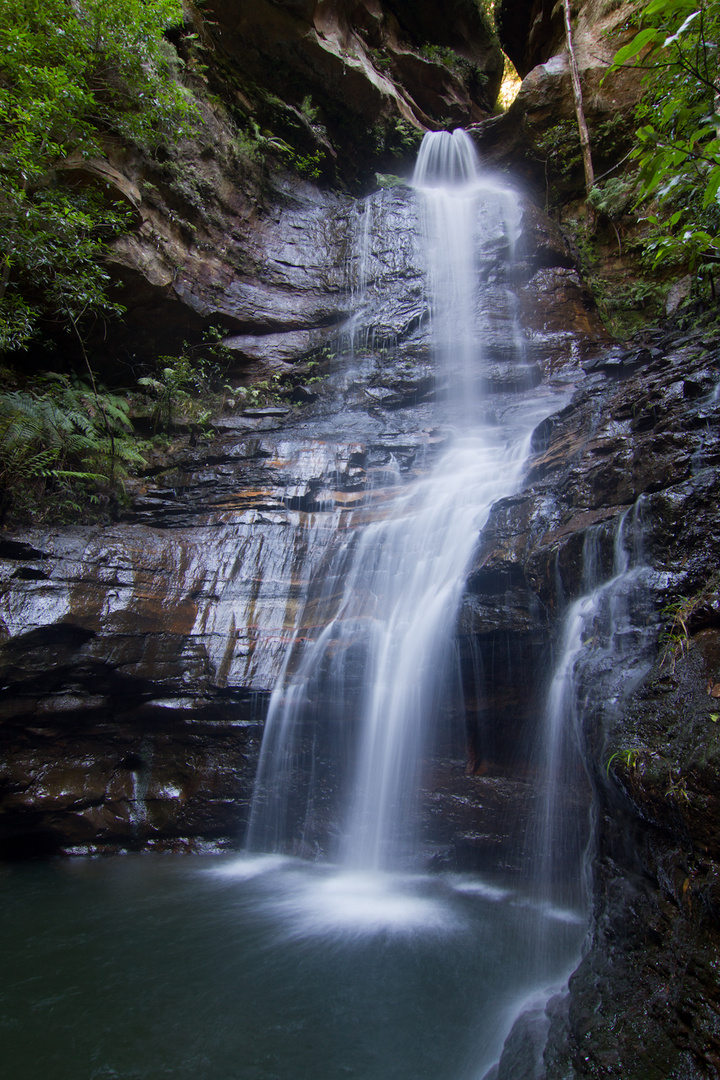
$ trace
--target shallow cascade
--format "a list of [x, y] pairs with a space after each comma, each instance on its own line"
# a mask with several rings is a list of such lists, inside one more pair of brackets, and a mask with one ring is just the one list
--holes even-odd
[[[588, 807], [580, 800], [580, 824], [559, 836], [562, 814], [537, 795], [538, 820], [517, 827], [517, 862], [477, 872], [427, 873], [433, 849], [422, 833], [422, 798], [439, 744], [462, 742], [455, 633], [458, 611], [478, 538], [493, 504], [519, 490], [533, 430], [564, 400], [562, 392], [535, 385], [513, 301], [511, 266], [520, 218], [515, 193], [482, 173], [467, 135], [436, 133], [425, 139], [411, 194], [413, 235], [397, 237], [397, 250], [417, 247], [423, 261], [434, 373], [434, 421], [444, 447], [438, 457], [343, 515], [337, 538], [312, 565], [308, 591], [269, 711], [245, 854], [180, 861], [167, 857], [12, 868], [0, 881], [0, 891], [14, 915], [6, 924], [28, 928], [28, 946], [14, 961], [3, 988], [2, 1020], [10, 1040], [4, 1055], [18, 1075], [66, 1080], [168, 1076], [212, 1080], [334, 1080], [343, 1075], [375, 1080], [482, 1080], [498, 1059], [514, 1020], [529, 1007], [541, 1012], [548, 995], [559, 990], [577, 961], [586, 923], [582, 869]], [[356, 310], [348, 335], [359, 365], [374, 348], [382, 301], [382, 263], [390, 243], [373, 232], [374, 222], [392, 220], [393, 193], [379, 193], [365, 209], [357, 240]], [[540, 790], [550, 789], [556, 776], [577, 772], [573, 736], [561, 726], [576, 719], [574, 701], [561, 701], [549, 724], [553, 745], [523, 751]], [[489, 400], [489, 338], [509, 373], [506, 390]], [[557, 672], [572, 688], [572, 672], [590, 628], [569, 638]], [[491, 274], [477, 255], [489, 231], [506, 269]], [[28, 1072], [26, 1047], [31, 1037], [36, 1049]], [[498, 304], [503, 308], [502, 331], [494, 325]], [[44, 1005], [33, 1008], [41, 982]]]

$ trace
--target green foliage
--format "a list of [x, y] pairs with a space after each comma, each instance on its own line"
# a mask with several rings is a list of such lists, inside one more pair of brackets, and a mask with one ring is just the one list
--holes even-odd
[[403, 118], [395, 116], [384, 123], [378, 123], [372, 128], [373, 148], [373, 153], [388, 153], [398, 159], [405, 158], [411, 155], [415, 155], [422, 141], [423, 132], [412, 124]]
[[435, 44], [426, 44], [419, 47], [418, 51], [423, 58], [451, 67], [453, 67], [460, 58], [453, 49]]
[[311, 125], [317, 123], [319, 118], [319, 110], [313, 105], [311, 95], [307, 94], [303, 99], [301, 105], [301, 110]]
[[479, 94], [488, 82], [488, 78], [480, 65], [464, 57], [451, 48], [433, 44], [427, 44], [420, 47], [419, 52], [427, 60], [441, 64], [450, 70], [456, 77], [462, 81], [471, 93], [475, 95]]
[[498, 0], [463, 0], [458, 4], [458, 8], [461, 12], [464, 6], [470, 13], [474, 8], [480, 16], [480, 19], [485, 28], [485, 32], [488, 38], [497, 40], [496, 21], [496, 11], [500, 6]]
[[382, 72], [390, 73], [393, 63], [384, 46], [379, 48], [369, 47], [368, 50], [372, 58], [374, 66]]
[[546, 130], [536, 142], [536, 149], [541, 158], [545, 159], [548, 182], [547, 200], [549, 205], [561, 201], [561, 192], [572, 186], [572, 179], [578, 170], [582, 171], [582, 156], [577, 123], [573, 120], [562, 120]]
[[220, 344], [224, 333], [218, 327], [212, 327], [206, 332], [204, 345], [194, 350], [186, 343], [180, 356], [161, 356], [158, 360], [159, 370], [152, 375], [141, 377], [137, 383], [153, 401], [151, 417], [154, 432], [169, 431], [180, 421], [201, 428], [206, 426], [213, 409], [218, 403], [215, 398], [219, 391], [232, 393], [232, 388], [224, 384], [223, 380], [230, 353]]
[[260, 161], [262, 157], [258, 141], [252, 135], [245, 131], [238, 130], [236, 134], [236, 148], [239, 155], [249, 161]]
[[[614, 258], [609, 258], [599, 227], [589, 235], [583, 220], [570, 218], [563, 221], [563, 228], [583, 277], [592, 294], [603, 322], [614, 336], [624, 339], [661, 314], [668, 286], [650, 272], [642, 273], [640, 266], [629, 276], [622, 263], [614, 266]], [[633, 200], [632, 183], [611, 181], [594, 187], [588, 201], [598, 212], [597, 225], [605, 218], [615, 232], [619, 255], [622, 250], [615, 219], [621, 220], [626, 199]], [[638, 239], [632, 239], [624, 245], [630, 253], [638, 247]]]
[[123, 309], [106, 295], [110, 276], [99, 261], [108, 239], [126, 227], [127, 217], [120, 207], [107, 207], [97, 193], [90, 190], [79, 191], [41, 190], [31, 194], [19, 192], [9, 186], [0, 204], [0, 228], [8, 243], [4, 265], [9, 287], [0, 299], [0, 352], [8, 352], [24, 347], [38, 331], [39, 321], [44, 315], [72, 326], [84, 316], [120, 314]]
[[393, 117], [390, 122], [387, 140], [390, 149], [397, 155], [416, 153], [423, 139], [423, 132], [413, 124], [401, 117]]
[[628, 749], [614, 752], [608, 759], [606, 763], [606, 775], [609, 779], [611, 765], [615, 762], [624, 765], [628, 771], [632, 771], [635, 767], [640, 752], [636, 747]]
[[[548, 208], [562, 205], [568, 201], [568, 196], [577, 197], [584, 186], [582, 149], [577, 121], [573, 119], [563, 119], [545, 129], [534, 141], [535, 152], [540, 159], [544, 159], [547, 188]], [[618, 148], [628, 145], [632, 138], [629, 121], [625, 115], [617, 114], [593, 127], [593, 157], [598, 161], [616, 157]], [[595, 185], [601, 189], [593, 196], [597, 199], [602, 198], [602, 192], [612, 190], [613, 180], [607, 184]], [[593, 206], [593, 197], [589, 201]]]
[[645, 94], [637, 110], [637, 143], [633, 155], [639, 164], [639, 199], [649, 206], [648, 221], [653, 230], [645, 246], [651, 265], [688, 263], [692, 269], [720, 260], [720, 131], [718, 61], [718, 43], [720, 39], [720, 0], [650, 0], [641, 11], [639, 32], [614, 55], [613, 69], [625, 64], [640, 65], [646, 70]]
[[386, 188], [407, 186], [407, 180], [392, 174], [385, 174], [377, 172], [375, 175], [375, 182], [378, 188]]
[[[654, 311], [659, 311], [666, 294], [666, 289], [655, 281], [640, 277], [636, 280], [625, 280], [614, 287], [608, 286], [606, 298], [608, 306], [612, 306], [615, 313], [621, 312]], [[603, 285], [603, 279], [598, 279], [598, 284]]]
[[265, 407], [277, 404], [281, 401], [281, 392], [283, 388], [283, 377], [281, 373], [273, 373], [269, 378], [257, 381], [247, 388], [241, 388], [236, 392], [241, 397], [243, 405], [251, 407]]
[[250, 120], [249, 130], [238, 135], [238, 148], [249, 159], [259, 161], [270, 155], [281, 159], [289, 168], [308, 179], [317, 180], [321, 175], [325, 157], [324, 152], [320, 149], [304, 154], [297, 152], [287, 142], [268, 131], [261, 132], [256, 121]]
[[324, 159], [324, 154], [319, 150], [304, 155], [291, 152], [289, 159], [291, 165], [300, 175], [313, 180], [317, 179], [321, 176]]
[[682, 658], [689, 649], [691, 626], [705, 608], [714, 603], [720, 590], [720, 573], [715, 573], [701, 590], [692, 597], [679, 597], [664, 608], [662, 614], [669, 624], [663, 636], [664, 645], [661, 666], [669, 662], [673, 670], [678, 659]]
[[122, 495], [122, 484], [128, 469], [144, 464], [143, 448], [133, 436], [127, 399], [104, 391], [96, 391], [84, 382], [56, 374], [46, 374], [30, 388], [10, 390], [0, 393], [0, 520], [4, 520], [11, 510], [22, 515], [81, 518], [86, 515], [88, 498], [98, 504], [100, 496], [117, 498]]
[[167, 24], [183, 17], [179, 0], [5, 0], [0, 25], [0, 235], [3, 239], [0, 285], [0, 348], [6, 351], [25, 347], [45, 317], [74, 329], [82, 316], [114, 314], [120, 309], [107, 298], [108, 277], [97, 262], [109, 239], [128, 224], [124, 213], [98, 192], [74, 189], [63, 181], [63, 166], [71, 154], [74, 160], [103, 155], [103, 142], [111, 136], [152, 149], [166, 137], [177, 135], [192, 106], [175, 80], [162, 34]]
[[634, 180], [621, 177], [613, 177], [603, 183], [596, 184], [592, 189], [587, 200], [588, 204], [598, 213], [603, 214], [611, 220], [616, 220], [629, 210], [636, 197], [637, 188]]

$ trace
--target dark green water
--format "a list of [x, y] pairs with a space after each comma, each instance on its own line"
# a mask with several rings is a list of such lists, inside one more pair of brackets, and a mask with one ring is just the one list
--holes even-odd
[[560, 913], [543, 914], [509, 891], [473, 878], [363, 877], [273, 858], [248, 859], [130, 856], [107, 860], [82, 860], [0, 868], [1, 929], [0, 1032], [3, 1076], [9, 1080], [127, 1080], [169, 1078], [184, 1080], [477, 1080], [497, 1055], [518, 1002], [537, 984], [532, 959], [539, 934], [553, 957], [540, 982], [562, 979], [578, 949], [584, 926]]

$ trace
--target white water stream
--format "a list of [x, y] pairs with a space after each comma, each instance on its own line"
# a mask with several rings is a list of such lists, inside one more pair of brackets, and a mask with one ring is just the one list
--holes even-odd
[[[325, 573], [332, 586], [314, 617], [323, 630], [310, 642], [295, 640], [284, 677], [273, 694], [263, 743], [248, 837], [250, 851], [309, 851], [308, 837], [317, 809], [317, 795], [311, 778], [304, 803], [291, 800], [303, 743], [312, 738], [310, 724], [344, 727], [336, 739], [347, 795], [339, 802], [337, 838], [331, 856], [354, 870], [394, 870], [413, 864], [420, 774], [446, 678], [458, 608], [473, 553], [492, 505], [518, 488], [532, 431], [549, 410], [547, 398], [530, 398], [514, 407], [511, 423], [487, 425], [482, 422], [484, 355], [478, 325], [482, 304], [476, 262], [479, 205], [503, 226], [507, 248], [514, 248], [519, 217], [515, 195], [484, 177], [468, 135], [458, 132], [426, 135], [414, 175], [425, 239], [431, 321], [438, 374], [450, 387], [445, 412], [453, 432], [448, 448], [432, 471], [402, 489], [383, 518], [353, 530]], [[362, 250], [359, 261], [363, 285], [368, 263]], [[370, 212], [366, 212], [363, 239], [368, 245]], [[360, 690], [354, 673], [363, 672]], [[520, 350], [514, 363], [523, 365]]]
[[[586, 917], [591, 885], [590, 874], [592, 833], [587, 813], [578, 812], [578, 792], [589, 783], [584, 774], [584, 759], [589, 756], [585, 744], [586, 719], [589, 712], [598, 717], [605, 732], [613, 726], [625, 700], [637, 687], [649, 668], [647, 647], [654, 635], [652, 621], [646, 618], [641, 606], [647, 591], [642, 587], [649, 571], [643, 558], [641, 507], [639, 503], [609, 521], [589, 528], [585, 535], [582, 556], [582, 582], [585, 592], [569, 605], [564, 620], [560, 644], [533, 755], [539, 781], [538, 807], [528, 834], [527, 853], [531, 865], [532, 893], [541, 910], [573, 913], [580, 918]], [[546, 967], [558, 942], [545, 937], [545, 924], [541, 925], [535, 942], [534, 963], [539, 973]]]

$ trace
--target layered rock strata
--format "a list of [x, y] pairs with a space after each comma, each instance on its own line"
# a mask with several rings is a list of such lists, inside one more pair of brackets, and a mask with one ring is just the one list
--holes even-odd
[[[447, 437], [441, 410], [448, 387], [433, 375], [415, 194], [396, 188], [359, 205], [330, 194], [325, 203], [301, 185], [290, 191], [265, 253], [266, 276], [284, 274], [283, 290], [274, 283], [229, 287], [237, 303], [260, 305], [281, 290], [288, 309], [335, 312], [336, 322], [325, 351], [318, 354], [312, 404], [251, 409], [217, 419], [212, 441], [179, 440], [172, 465], [138, 480], [125, 521], [105, 528], [68, 528], [3, 537], [4, 688], [2, 710], [5, 752], [3, 837], [10, 852], [35, 844], [45, 850], [240, 839], [265, 704], [300, 612], [312, 634], [312, 600], [302, 600], [322, 572], [323, 560], [341, 531], [385, 512], [397, 487], [429, 467]], [[561, 238], [530, 204], [524, 203], [513, 263], [506, 226], [497, 218], [485, 224], [483, 285], [486, 364], [477, 373], [485, 388], [488, 414], [512, 408], [513, 395], [546, 379], [564, 394], [577, 358], [600, 334]], [[523, 350], [510, 349], [519, 308], [534, 314]], [[300, 331], [276, 327], [271, 335], [275, 345]], [[201, 763], [194, 750], [205, 741], [209, 752]]]

